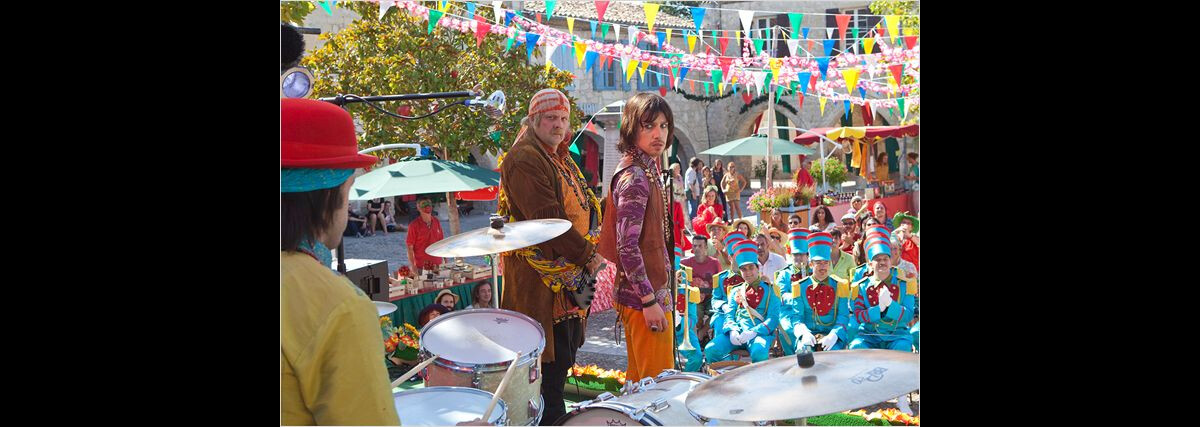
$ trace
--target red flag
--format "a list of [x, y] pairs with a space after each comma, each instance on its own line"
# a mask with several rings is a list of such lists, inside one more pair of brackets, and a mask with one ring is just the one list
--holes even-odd
[[534, 13], [537, 23], [540, 24], [542, 23], [541, 14], [536, 12]]
[[595, 1], [595, 5], [599, 22], [603, 22], [604, 20], [605, 13], [609, 3], [609, 1], [604, 1], [598, 0]]
[[[695, 92], [695, 80], [689, 80], [689, 84], [691, 91]], [[765, 177], [765, 172], [764, 175]]]
[[811, 91], [816, 92], [815, 85], [817, 83], [818, 77], [818, 73], [815, 73], [811, 75], [809, 85]]
[[913, 49], [916, 46], [917, 36], [905, 36], [901, 38], [904, 40], [904, 41], [909, 50]]
[[902, 76], [903, 64], [895, 64], [888, 67], [896, 81], [897, 85], [903, 86], [901, 78]]
[[[475, 36], [477, 40], [477, 48], [481, 46], [482, 41], [489, 32], [491, 27], [491, 25], [481, 20], [477, 23], [477, 27]], [[481, 15], [477, 15], [477, 18], [481, 18]]]
[[801, 91], [797, 91], [798, 95], [798, 108], [802, 108], [803, 103], [805, 98], [805, 95], [803, 90], [799, 90]]
[[727, 30], [723, 32], [723, 37], [720, 37], [718, 41], [719, 45], [720, 55], [724, 55], [727, 49], [726, 49], [729, 41], [728, 34]]
[[733, 59], [732, 57], [719, 57], [718, 62], [722, 71], [724, 77], [729, 75], [729, 69]]
[[664, 86], [663, 86], [659, 88], [660, 95], [664, 97], [665, 97], [667, 92], [667, 88]]
[[743, 92], [742, 98], [747, 106], [751, 103], [751, 96], [748, 90]]
[[873, 115], [870, 109], [869, 101], [864, 101], [864, 103], [862, 106], [862, 114], [864, 125], [869, 126], [873, 125]]
[[844, 44], [846, 37], [846, 32], [850, 16], [844, 14], [840, 14], [835, 16], [836, 22], [838, 26], [840, 39]]

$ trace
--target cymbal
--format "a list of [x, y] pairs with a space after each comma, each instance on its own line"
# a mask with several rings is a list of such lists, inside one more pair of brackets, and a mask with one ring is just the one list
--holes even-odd
[[388, 302], [378, 301], [372, 301], [376, 308], [379, 316], [384, 316], [396, 311], [398, 308], [396, 305]]
[[427, 254], [439, 257], [462, 257], [479, 256], [499, 253], [522, 248], [545, 242], [565, 233], [572, 225], [569, 221], [561, 219], [540, 219], [507, 223], [498, 231], [489, 227], [468, 231], [439, 241], [426, 248]]
[[822, 415], [864, 407], [883, 402], [920, 388], [920, 354], [891, 350], [868, 349], [817, 352], [813, 354], [815, 365], [809, 368], [800, 368], [796, 356], [768, 360], [732, 370], [701, 384], [690, 393], [685, 402], [688, 409], [699, 415], [712, 419], [749, 422], [793, 419]]

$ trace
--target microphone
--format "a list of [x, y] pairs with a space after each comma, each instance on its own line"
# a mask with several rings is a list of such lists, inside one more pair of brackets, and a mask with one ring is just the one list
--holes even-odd
[[815, 365], [815, 361], [813, 355], [813, 346], [804, 343], [796, 352], [797, 362], [801, 368], [809, 368]]

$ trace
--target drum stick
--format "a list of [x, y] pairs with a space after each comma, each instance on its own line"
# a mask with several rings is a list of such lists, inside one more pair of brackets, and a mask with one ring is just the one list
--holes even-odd
[[419, 364], [390, 384], [392, 387], [396, 387], [409, 379], [414, 375], [431, 363], [437, 359], [438, 355], [431, 355], [431, 357], [425, 361]]
[[481, 419], [485, 422], [490, 419], [490, 416], [495, 406], [506, 387], [521, 357], [521, 353], [519, 351], [516, 358], [510, 362], [510, 364], [495, 393]]

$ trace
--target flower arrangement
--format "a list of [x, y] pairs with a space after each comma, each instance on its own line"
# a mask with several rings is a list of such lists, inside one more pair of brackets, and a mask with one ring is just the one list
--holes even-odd
[[406, 322], [401, 329], [394, 327], [391, 321], [386, 315], [381, 318], [381, 325], [384, 335], [384, 346], [385, 354], [404, 360], [416, 360], [418, 356], [419, 344], [419, 332], [416, 328]]
[[845, 414], [860, 416], [864, 417], [867, 421], [873, 425], [919, 425], [919, 418], [906, 414], [895, 408], [888, 408], [867, 414], [865, 410], [860, 410], [852, 412], [848, 412]]
[[751, 212], [760, 212], [779, 207], [785, 207], [789, 206], [789, 199], [793, 197], [793, 189], [785, 187], [770, 187], [759, 191], [750, 196], [747, 201], [747, 205]]
[[810, 205], [810, 201], [813, 201], [816, 196], [815, 186], [808, 186], [798, 187], [792, 190], [791, 197], [797, 206], [801, 206]]
[[603, 390], [613, 392], [619, 391], [626, 381], [626, 372], [617, 370], [608, 370], [600, 368], [596, 365], [592, 364], [587, 366], [574, 365], [571, 369], [568, 384], [574, 384], [580, 387], [596, 390]]

